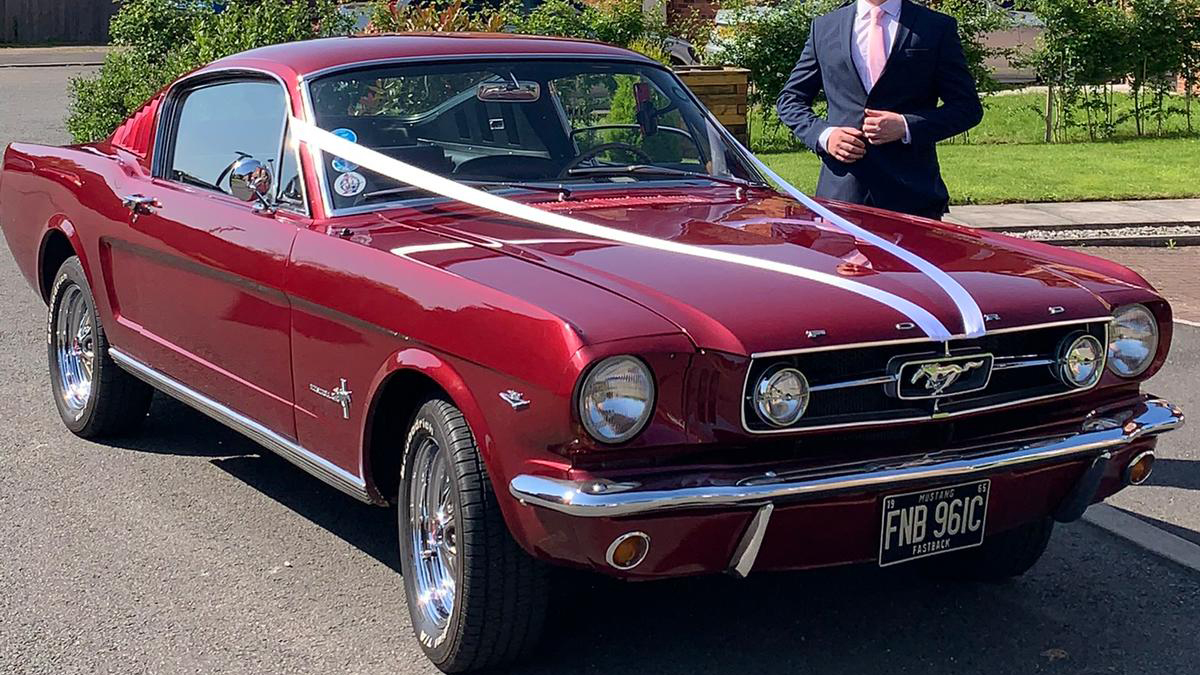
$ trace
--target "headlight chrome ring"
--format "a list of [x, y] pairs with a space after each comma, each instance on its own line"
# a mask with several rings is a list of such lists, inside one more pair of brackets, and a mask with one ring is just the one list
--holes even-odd
[[1076, 388], [1085, 388], [1094, 385], [1103, 374], [1105, 358], [1105, 346], [1094, 336], [1084, 333], [1067, 336], [1060, 349], [1058, 363], [1058, 376], [1067, 385]]
[[792, 425], [802, 417], [806, 410], [810, 399], [810, 390], [808, 382], [802, 372], [794, 368], [786, 367], [766, 372], [760, 379], [754, 390], [753, 397], [754, 408], [763, 421], [775, 427], [786, 427]]
[[1113, 313], [1113, 318], [1109, 326], [1108, 367], [1117, 375], [1127, 378], [1137, 377], [1146, 371], [1154, 360], [1157, 352], [1159, 337], [1157, 320], [1147, 307], [1138, 303], [1117, 308]]
[[623, 355], [609, 357], [596, 363], [583, 378], [579, 387], [577, 407], [583, 427], [595, 440], [608, 444], [623, 443], [633, 438], [644, 428], [652, 416], [655, 402], [655, 387], [653, 375], [648, 366], [640, 359], [633, 356]]

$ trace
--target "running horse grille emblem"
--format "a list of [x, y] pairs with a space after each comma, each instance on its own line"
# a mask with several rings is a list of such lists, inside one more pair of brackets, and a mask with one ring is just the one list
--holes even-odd
[[983, 367], [985, 363], [984, 359], [959, 363], [949, 364], [931, 363], [920, 366], [910, 379], [910, 384], [916, 384], [923, 379], [925, 380], [925, 390], [932, 396], [938, 396], [957, 381], [964, 374], [974, 369]]
[[911, 361], [901, 364], [895, 374], [896, 379], [891, 394], [903, 399], [928, 399], [974, 392], [986, 388], [990, 380], [994, 357], [991, 353], [975, 354]]
[[350, 420], [350, 409], [352, 392], [346, 388], [347, 384], [346, 380], [342, 378], [338, 387], [331, 391], [323, 388], [315, 384], [310, 384], [310, 390], [318, 395], [341, 405], [343, 417], [343, 419]]

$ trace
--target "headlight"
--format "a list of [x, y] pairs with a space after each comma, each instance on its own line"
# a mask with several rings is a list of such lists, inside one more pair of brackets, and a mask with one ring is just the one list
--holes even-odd
[[582, 383], [579, 395], [579, 413], [585, 429], [596, 439], [605, 443], [620, 443], [628, 440], [640, 432], [648, 421], [653, 411], [655, 389], [652, 375], [648, 367], [640, 360], [631, 356], [614, 356], [603, 360], [593, 367]]
[[1158, 327], [1154, 315], [1143, 305], [1129, 305], [1116, 310], [1109, 328], [1108, 365], [1113, 372], [1123, 377], [1134, 377], [1144, 372], [1152, 362], [1156, 354], [1158, 343]]
[[805, 413], [809, 400], [809, 386], [806, 378], [800, 371], [793, 368], [782, 368], [763, 375], [754, 391], [753, 400], [756, 411], [765, 422], [774, 426], [785, 427], [794, 423]]
[[1098, 339], [1090, 335], [1083, 334], [1066, 339], [1059, 356], [1059, 375], [1063, 382], [1073, 387], [1080, 388], [1091, 386], [1098, 380], [1102, 373], [1104, 365], [1104, 347]]

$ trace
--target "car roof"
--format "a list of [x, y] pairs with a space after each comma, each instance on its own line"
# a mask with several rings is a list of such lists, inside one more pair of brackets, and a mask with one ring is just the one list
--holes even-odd
[[634, 52], [602, 43], [584, 40], [496, 33], [405, 33], [328, 38], [279, 44], [247, 51], [215, 61], [205, 70], [217, 68], [260, 67], [266, 63], [281, 66], [301, 76], [341, 66], [364, 62], [409, 58], [459, 56], [585, 56], [629, 58], [650, 60]]

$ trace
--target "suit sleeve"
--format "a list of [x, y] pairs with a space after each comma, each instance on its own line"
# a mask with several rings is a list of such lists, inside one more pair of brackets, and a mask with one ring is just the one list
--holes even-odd
[[940, 42], [935, 77], [937, 92], [943, 105], [905, 115], [913, 144], [933, 144], [964, 132], [979, 124], [983, 116], [983, 108], [979, 98], [974, 79], [968, 67], [957, 28], [957, 22], [951, 19], [947, 31]]
[[821, 149], [819, 139], [822, 133], [831, 126], [826, 121], [815, 114], [813, 105], [822, 87], [822, 77], [815, 49], [814, 38], [816, 27], [815, 21], [801, 56], [791, 73], [777, 101], [777, 112], [781, 121], [788, 126], [801, 141], [814, 152], [819, 153]]

